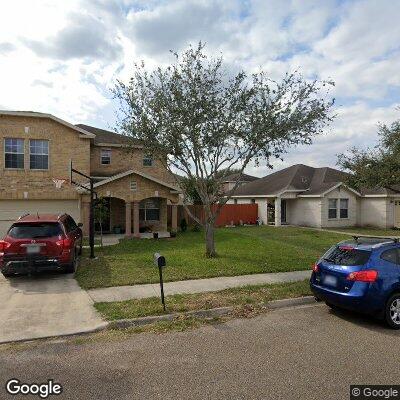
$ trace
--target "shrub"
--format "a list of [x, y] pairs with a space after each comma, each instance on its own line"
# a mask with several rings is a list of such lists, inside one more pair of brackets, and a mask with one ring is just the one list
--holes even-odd
[[185, 232], [187, 229], [187, 222], [185, 218], [182, 218], [180, 222], [180, 228], [182, 232]]

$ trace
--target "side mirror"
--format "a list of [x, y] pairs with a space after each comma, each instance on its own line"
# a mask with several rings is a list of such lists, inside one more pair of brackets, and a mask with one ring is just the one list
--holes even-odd
[[83, 223], [79, 222], [81, 223], [78, 223], [77, 225], [79, 228], [83, 227]]

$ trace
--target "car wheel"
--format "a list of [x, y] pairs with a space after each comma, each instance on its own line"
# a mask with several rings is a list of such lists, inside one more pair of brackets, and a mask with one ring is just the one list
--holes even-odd
[[385, 314], [385, 318], [386, 322], [391, 328], [396, 329], [400, 329], [400, 294], [393, 294], [389, 299], [386, 305]]
[[340, 307], [337, 306], [331, 303], [327, 302], [325, 302], [327, 306], [331, 308], [333, 310], [340, 310]]
[[6, 278], [10, 277], [14, 274], [11, 273], [2, 271], [3, 276]]
[[72, 262], [66, 267], [65, 272], [68, 273], [74, 273], [76, 270], [78, 260], [77, 253], [75, 250], [74, 255]]

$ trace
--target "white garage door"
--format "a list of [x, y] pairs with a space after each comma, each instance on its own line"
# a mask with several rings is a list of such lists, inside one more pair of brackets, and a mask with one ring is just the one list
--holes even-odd
[[2, 238], [12, 223], [23, 214], [29, 213], [33, 214], [38, 213], [49, 213], [60, 214], [65, 213], [69, 214], [74, 218], [76, 222], [80, 221], [79, 200], [0, 200], [0, 236]]

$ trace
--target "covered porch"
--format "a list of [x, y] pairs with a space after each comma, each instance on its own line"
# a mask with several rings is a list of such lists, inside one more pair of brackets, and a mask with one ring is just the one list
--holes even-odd
[[[127, 237], [140, 238], [143, 234], [144, 238], [156, 232], [160, 234], [177, 231], [177, 204], [179, 200], [179, 194], [175, 187], [151, 177], [132, 170], [109, 178], [99, 182], [94, 185], [98, 198], [104, 201], [106, 212], [102, 224], [103, 232], [118, 234], [123, 234]], [[84, 193], [81, 197], [81, 219], [84, 223], [84, 235], [88, 234], [90, 203], [90, 197]], [[169, 227], [167, 221], [167, 204], [172, 205], [172, 217]], [[97, 229], [99, 229], [99, 217], [97, 221]]]
[[290, 220], [291, 210], [293, 209], [294, 203], [297, 199], [284, 197], [276, 196], [278, 197], [267, 198], [265, 199], [264, 210], [260, 210], [260, 216], [264, 224], [278, 226], [287, 225], [291, 223]]

